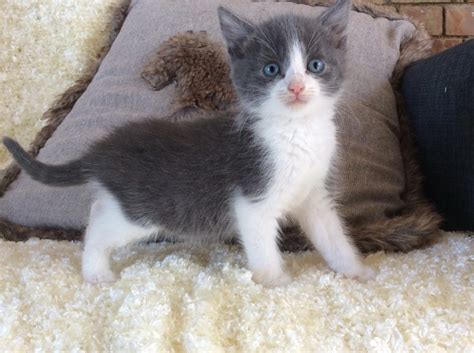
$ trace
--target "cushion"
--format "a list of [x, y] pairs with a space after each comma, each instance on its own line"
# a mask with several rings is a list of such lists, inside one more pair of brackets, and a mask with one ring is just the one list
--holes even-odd
[[474, 91], [473, 87], [474, 77], [474, 39], [430, 58], [418, 62], [407, 69], [403, 81], [403, 92], [409, 117], [417, 137], [421, 166], [425, 180], [426, 196], [433, 201], [444, 219], [443, 228], [447, 230], [466, 231], [474, 231]]
[[[404, 196], [408, 184], [400, 147], [400, 129], [395, 97], [390, 80], [400, 56], [401, 45], [415, 35], [416, 28], [410, 21], [380, 17], [354, 11], [350, 18], [349, 51], [349, 79], [343, 106], [337, 120], [341, 137], [341, 161], [339, 179], [342, 213], [348, 223], [356, 228], [374, 223], [380, 224], [400, 215], [409, 207]], [[213, 39], [222, 41], [216, 11], [218, 4], [222, 4], [252, 20], [262, 20], [270, 16], [290, 12], [303, 15], [319, 14], [324, 8], [284, 2], [262, 2], [217, 0], [186, 1], [158, 0], [134, 0], [121, 30], [91, 83], [77, 101], [72, 110], [38, 154], [38, 159], [47, 163], [61, 163], [80, 156], [92, 142], [105, 135], [114, 127], [131, 120], [166, 116], [174, 87], [169, 87], [157, 93], [148, 89], [146, 82], [140, 76], [141, 71], [160, 43], [177, 32], [206, 30]], [[42, 226], [79, 229], [86, 225], [92, 194], [86, 186], [54, 188], [32, 181], [25, 173], [21, 173], [0, 201], [0, 217], [16, 224], [35, 227]], [[410, 232], [410, 227], [405, 227], [405, 232]]]

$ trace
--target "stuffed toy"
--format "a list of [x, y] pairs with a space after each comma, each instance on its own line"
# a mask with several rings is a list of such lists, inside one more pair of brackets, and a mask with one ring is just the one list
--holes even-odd
[[230, 77], [230, 69], [224, 47], [220, 44], [211, 40], [205, 31], [196, 32], [189, 31], [172, 36], [166, 41], [162, 43], [155, 54], [145, 67], [141, 76], [147, 81], [151, 89], [160, 90], [172, 83], [176, 83], [175, 96], [172, 107], [173, 115], [185, 118], [187, 112], [204, 111], [215, 111], [229, 109], [235, 100], [235, 92]]

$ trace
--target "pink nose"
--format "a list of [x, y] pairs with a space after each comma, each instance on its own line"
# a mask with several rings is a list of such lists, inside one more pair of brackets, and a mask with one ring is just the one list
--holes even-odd
[[294, 94], [297, 95], [301, 93], [305, 88], [305, 87], [304, 83], [300, 80], [295, 80], [291, 82], [290, 83], [288, 86], [288, 90]]

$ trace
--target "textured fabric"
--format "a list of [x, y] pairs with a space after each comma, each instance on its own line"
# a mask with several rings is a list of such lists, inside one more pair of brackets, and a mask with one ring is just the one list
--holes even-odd
[[275, 352], [285, 353], [330, 352], [472, 352], [474, 338], [472, 304], [474, 300], [472, 250], [474, 239], [461, 235], [449, 235], [432, 248], [405, 254], [385, 254], [381, 252], [368, 257], [367, 261], [379, 270], [376, 280], [364, 283], [346, 279], [330, 271], [321, 259], [312, 252], [283, 255], [295, 280], [286, 287], [267, 289], [251, 281], [251, 273], [243, 267], [245, 256], [235, 247], [217, 246], [201, 249], [184, 244], [152, 244], [135, 246], [132, 252], [121, 252], [114, 257], [114, 267], [122, 270], [121, 278], [113, 284], [91, 285], [83, 282], [80, 275], [81, 244], [76, 242], [62, 242], [34, 239], [19, 243], [0, 241], [0, 303], [2, 310], [0, 318], [0, 352], [120, 352], [256, 353]]
[[444, 228], [448, 230], [474, 230], [474, 39], [435, 56], [421, 61], [408, 68], [405, 74], [402, 87], [408, 113], [415, 132], [419, 150], [421, 167], [425, 178], [426, 195], [433, 201], [445, 220]]
[[[323, 9], [288, 3], [258, 3], [243, 1], [225, 1], [205, 0], [201, 1], [137, 0], [132, 3], [130, 12], [121, 31], [91, 84], [77, 102], [73, 110], [40, 152], [39, 160], [49, 163], [60, 163], [79, 156], [90, 143], [125, 121], [135, 120], [151, 116], [165, 116], [171, 97], [172, 86], [159, 93], [149, 90], [140, 76], [141, 70], [159, 44], [173, 34], [190, 29], [197, 30], [205, 29], [216, 39], [220, 39], [216, 11], [217, 3], [224, 4], [254, 20], [264, 19], [272, 15], [293, 12], [305, 15], [318, 14]], [[389, 80], [399, 56], [400, 43], [415, 31], [415, 27], [407, 21], [376, 18], [360, 13], [351, 13], [349, 48], [349, 79], [344, 105], [337, 120], [340, 127], [342, 163], [340, 170], [342, 211], [346, 218], [355, 223], [383, 217], [397, 213], [405, 206], [400, 197], [405, 185], [403, 166], [399, 145], [399, 128], [394, 96]], [[33, 226], [46, 225], [73, 228], [80, 228], [86, 224], [88, 210], [91, 200], [91, 194], [87, 187], [54, 188], [36, 183], [23, 172], [0, 201], [0, 216], [16, 223]]]

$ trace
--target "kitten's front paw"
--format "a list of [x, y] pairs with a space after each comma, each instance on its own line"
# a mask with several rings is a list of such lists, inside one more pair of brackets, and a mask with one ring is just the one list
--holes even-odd
[[358, 268], [352, 271], [344, 272], [342, 273], [347, 277], [352, 278], [357, 280], [361, 282], [367, 282], [367, 281], [375, 279], [376, 275], [376, 273], [373, 269], [369, 267], [364, 265], [359, 265]]
[[95, 271], [83, 271], [83, 277], [86, 282], [93, 284], [95, 284], [107, 282], [113, 282], [117, 279], [116, 278], [115, 274], [110, 270], [105, 270], [101, 272]]
[[266, 271], [253, 271], [252, 270], [253, 274], [252, 278], [254, 282], [261, 284], [266, 287], [270, 288], [275, 287], [284, 286], [291, 283], [292, 279], [290, 275], [285, 272], [273, 273]]

